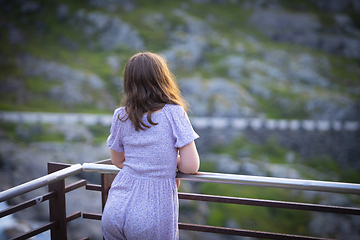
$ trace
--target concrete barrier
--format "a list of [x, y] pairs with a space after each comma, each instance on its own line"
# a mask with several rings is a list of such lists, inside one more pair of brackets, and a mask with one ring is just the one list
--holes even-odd
[[[312, 120], [300, 120], [294, 119], [290, 120], [282, 119], [241, 118], [232, 118], [210, 117], [191, 117], [190, 119], [194, 128], [201, 129], [209, 128], [216, 129], [220, 129], [231, 128], [241, 130], [245, 129], [249, 127], [256, 131], [264, 128], [268, 130], [291, 130], [296, 131], [302, 129], [309, 131], [328, 131], [332, 130], [339, 131], [356, 131], [360, 130], [360, 123], [357, 121], [346, 121]], [[23, 123], [27, 123], [32, 124], [36, 123], [49, 124], [75, 124], [94, 125], [98, 124], [106, 126], [111, 126], [112, 116], [111, 114], [97, 114], [75, 113], [58, 113], [36, 112], [26, 112], [4, 111], [0, 111], [0, 121], [4, 122]]]

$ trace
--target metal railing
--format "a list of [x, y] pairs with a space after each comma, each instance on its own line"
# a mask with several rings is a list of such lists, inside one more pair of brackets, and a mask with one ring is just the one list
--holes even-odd
[[[59, 239], [63, 240], [67, 239], [67, 234], [66, 227], [67, 223], [78, 218], [101, 220], [101, 214], [76, 212], [66, 216], [66, 201], [65, 194], [81, 187], [86, 186], [86, 190], [100, 191], [102, 196], [102, 207], [104, 207], [106, 202], [108, 191], [114, 178], [119, 171], [117, 167], [109, 164], [110, 160], [106, 160], [96, 163], [88, 163], [71, 165], [59, 163], [48, 163], [48, 175], [34, 180], [4, 191], [0, 192], [0, 202], [6, 201], [17, 196], [47, 185], [50, 191], [46, 194], [0, 211], [0, 218], [1, 218], [42, 202], [49, 200], [50, 219], [49, 223], [13, 239], [26, 239], [46, 231], [50, 230], [51, 234], [51, 239], [55, 240]], [[199, 172], [193, 175], [178, 173], [176, 178], [181, 180], [244, 185], [266, 187], [305, 190], [327, 192], [353, 194], [360, 195], [360, 184], [355, 184], [336, 182], [321, 181], [253, 176]], [[179, 192], [179, 199], [246, 205], [302, 210], [343, 214], [360, 215], [360, 208], [291, 202], [264, 200], [245, 198], [186, 193]], [[322, 239], [315, 237], [256, 231], [185, 223], [179, 223], [179, 229], [193, 231], [207, 232], [242, 236], [269, 239]], [[65, 187], [65, 178], [81, 173], [82, 172], [101, 173], [101, 185], [87, 184], [86, 180], [81, 180]]]

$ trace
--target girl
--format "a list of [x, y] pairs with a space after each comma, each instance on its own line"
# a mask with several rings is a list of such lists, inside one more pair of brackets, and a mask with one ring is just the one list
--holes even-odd
[[193, 129], [185, 111], [185, 104], [177, 85], [175, 78], [169, 70], [164, 59], [154, 53], [146, 52], [135, 54], [127, 63], [124, 74], [125, 106], [115, 110], [107, 143], [110, 149], [111, 160], [113, 164], [122, 169], [113, 181], [102, 217], [102, 226], [103, 234], [106, 240], [121, 239], [178, 239], [178, 203], [176, 175], [176, 169], [184, 173], [192, 174], [197, 172], [199, 167], [199, 157], [194, 141], [198, 136]]

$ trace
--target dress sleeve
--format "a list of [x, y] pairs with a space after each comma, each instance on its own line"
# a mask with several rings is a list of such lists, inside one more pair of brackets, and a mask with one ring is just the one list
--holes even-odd
[[167, 115], [168, 115], [172, 129], [175, 140], [175, 142], [174, 147], [179, 148], [180, 148], [190, 143], [196, 139], [200, 137], [199, 136], [194, 130], [191, 124], [187, 114], [183, 108], [181, 106], [177, 105], [171, 105], [170, 110]]
[[[118, 152], [122, 152], [124, 151], [124, 147], [122, 143], [121, 134], [121, 126], [122, 122], [118, 119], [119, 114], [122, 112], [123, 112], [123, 108], [119, 108], [115, 110], [114, 113], [110, 130], [110, 134], [108, 137], [107, 141], [107, 145], [109, 148]], [[122, 117], [121, 115], [120, 118]]]

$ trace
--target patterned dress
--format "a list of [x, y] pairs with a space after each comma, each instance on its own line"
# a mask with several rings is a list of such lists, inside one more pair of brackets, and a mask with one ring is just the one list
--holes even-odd
[[123, 122], [118, 119], [126, 115], [125, 108], [119, 108], [115, 110], [107, 143], [110, 149], [120, 152], [125, 151], [125, 162], [123, 168], [113, 181], [102, 217], [102, 226], [103, 234], [106, 240], [123, 239], [129, 239], [133, 240], [140, 239], [178, 239], [178, 202], [176, 182], [177, 154], [178, 149], [190, 143], [199, 137], [193, 129], [186, 113], [182, 107], [178, 105], [166, 104], [161, 111], [153, 113], [151, 118], [157, 125], [150, 125], [145, 114], [142, 119], [146, 124], [152, 126], [148, 129], [136, 131], [133, 125], [129, 119]]

